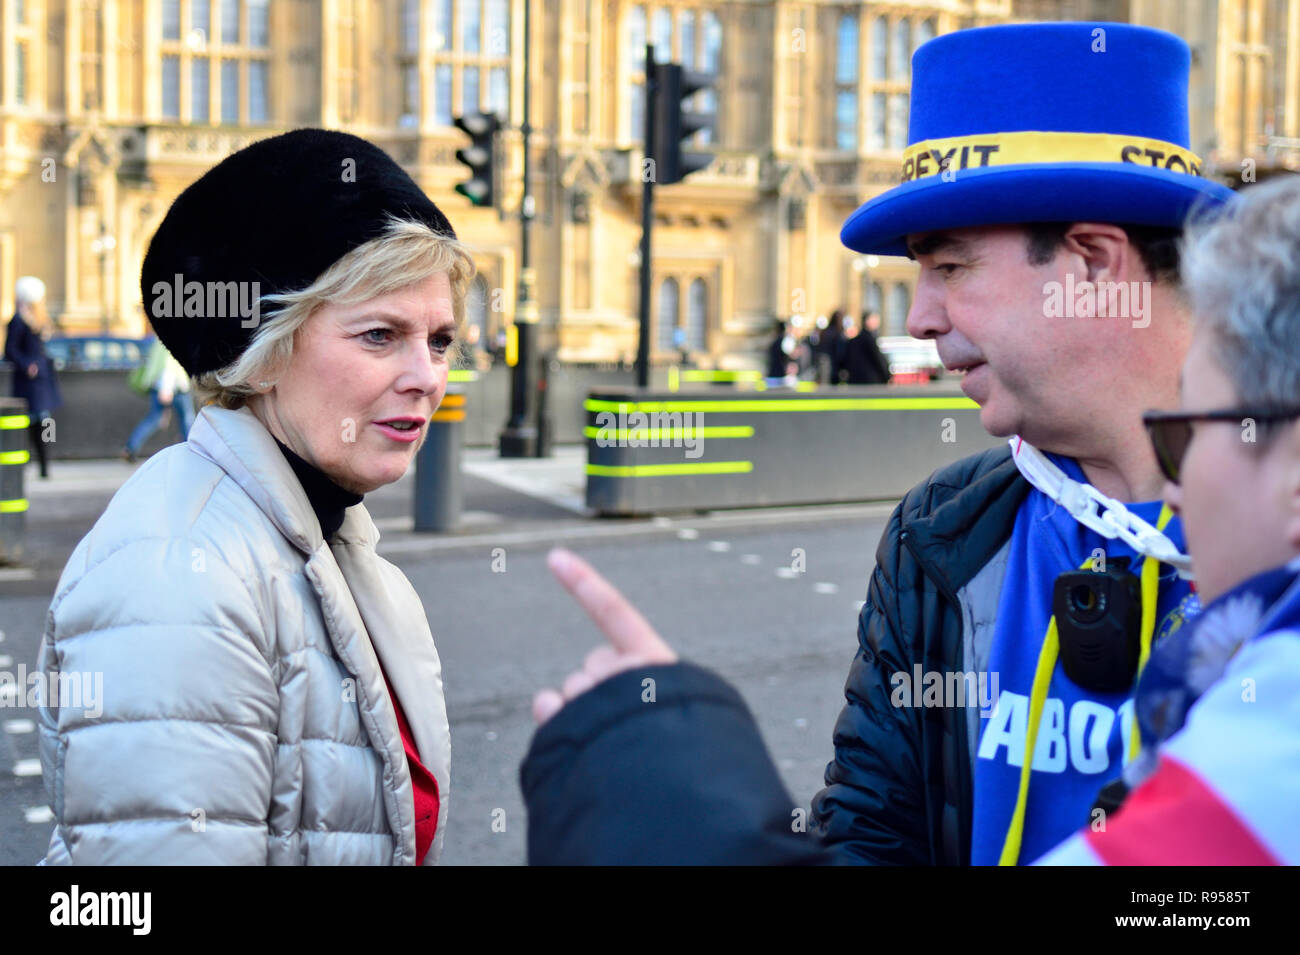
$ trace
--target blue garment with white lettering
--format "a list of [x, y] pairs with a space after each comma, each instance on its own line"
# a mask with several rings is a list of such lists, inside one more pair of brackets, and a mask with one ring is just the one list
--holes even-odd
[[[1100, 549], [1109, 560], [1127, 556], [1131, 572], [1140, 574], [1143, 559], [1120, 540], [1109, 540], [1083, 526], [1038, 489], [1031, 489], [1017, 514], [988, 664], [990, 684], [996, 674], [998, 697], [991, 716], [983, 720], [975, 763], [972, 847], [972, 865], [997, 865], [1015, 808], [1024, 753], [1033, 678], [1050, 619], [1054, 581], [1061, 573], [1078, 569]], [[1067, 677], [1058, 658], [1041, 718], [1030, 780], [1019, 863], [1028, 864], [1090, 822], [1089, 812], [1101, 788], [1122, 772], [1133, 721], [1133, 692], [1099, 693], [1083, 690]], [[1176, 629], [1199, 608], [1189, 586], [1170, 566], [1162, 564], [1154, 641]], [[1156, 525], [1162, 505], [1159, 500], [1125, 505], [1149, 524]], [[1081, 469], [1071, 458], [1047, 455], [1075, 481], [1086, 481]], [[1185, 550], [1180, 521], [1175, 516], [1163, 531], [1181, 550]]]

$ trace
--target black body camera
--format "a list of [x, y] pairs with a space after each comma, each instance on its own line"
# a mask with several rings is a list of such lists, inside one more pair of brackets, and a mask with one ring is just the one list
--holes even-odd
[[1139, 578], [1128, 569], [1128, 558], [1108, 558], [1105, 571], [1080, 570], [1063, 573], [1055, 579], [1052, 606], [1057, 624], [1061, 659], [1066, 675], [1080, 687], [1097, 692], [1123, 692], [1131, 687], [1139, 665], [1142, 604]]

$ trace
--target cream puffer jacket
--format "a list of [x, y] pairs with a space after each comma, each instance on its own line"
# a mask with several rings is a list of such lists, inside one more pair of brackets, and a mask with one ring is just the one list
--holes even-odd
[[420, 599], [404, 575], [374, 551], [379, 535], [363, 504], [346, 509], [344, 523], [327, 545], [304, 490], [271, 435], [250, 411], [204, 407], [185, 442], [154, 455], [125, 483], [69, 559], [50, 607], [39, 657], [46, 695], [39, 710], [41, 761], [56, 823], [45, 864], [416, 864], [413, 784], [384, 674], [403, 705], [419, 754], [438, 782], [440, 803], [435, 841], [422, 863], [433, 864], [441, 852], [449, 803], [450, 738], [438, 656]]

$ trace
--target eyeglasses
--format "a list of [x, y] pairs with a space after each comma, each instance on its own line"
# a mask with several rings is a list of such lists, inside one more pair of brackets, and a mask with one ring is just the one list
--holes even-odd
[[1300, 417], [1300, 408], [1285, 410], [1226, 409], [1201, 412], [1179, 412], [1149, 411], [1143, 414], [1143, 422], [1149, 434], [1161, 473], [1174, 484], [1179, 483], [1182, 462], [1193, 435], [1192, 424], [1200, 422], [1233, 422], [1243, 426], [1247, 423], [1265, 423], [1288, 420]]

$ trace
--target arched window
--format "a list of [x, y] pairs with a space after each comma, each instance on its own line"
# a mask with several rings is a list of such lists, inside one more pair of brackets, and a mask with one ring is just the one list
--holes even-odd
[[926, 19], [919, 24], [916, 34], [914, 50], [935, 37], [936, 32], [935, 21], [932, 19]]
[[846, 14], [841, 17], [837, 29], [837, 43], [835, 69], [835, 80], [836, 86], [834, 135], [836, 149], [853, 152], [858, 146], [858, 125], [859, 117], [857, 88], [858, 70], [858, 23], [856, 15]]
[[672, 61], [672, 16], [669, 9], [661, 7], [654, 11], [652, 23], [653, 31], [652, 41], [654, 48], [655, 61], [659, 63], [666, 63]]
[[887, 75], [888, 22], [885, 16], [877, 16], [873, 23], [871, 40], [872, 44], [871, 59], [871, 80], [885, 80]]
[[702, 351], [707, 350], [708, 298], [707, 286], [703, 278], [696, 278], [691, 283], [688, 294], [686, 338], [687, 347], [693, 350]]
[[680, 61], [684, 66], [690, 69], [697, 69], [697, 52], [695, 12], [691, 10], [681, 10], [678, 16], [679, 29]]
[[891, 290], [889, 310], [885, 323], [886, 335], [905, 335], [907, 315], [910, 307], [910, 294], [907, 285], [903, 283], [895, 283]]
[[631, 69], [638, 72], [644, 70], [644, 50], [646, 42], [646, 11], [644, 6], [637, 5], [630, 8], [627, 17], [627, 26], [628, 56]]
[[856, 15], [846, 14], [840, 18], [837, 30], [837, 46], [835, 71], [835, 82], [840, 85], [856, 83], [858, 72], [858, 23]]
[[897, 80], [906, 80], [910, 75], [910, 55], [912, 51], [911, 38], [911, 25], [908, 19], [898, 19], [894, 25], [892, 57], [892, 77]]
[[[705, 11], [702, 18], [702, 54], [699, 59], [701, 71], [719, 76], [722, 69], [721, 51], [722, 41], [722, 28], [720, 20], [714, 11]], [[715, 89], [709, 89], [697, 94], [697, 108], [700, 112], [715, 116], [715, 125], [720, 121], [716, 119], [718, 108], [717, 94]], [[697, 141], [702, 144], [710, 143], [714, 140], [710, 130], [706, 129], [697, 134]]]
[[900, 152], [906, 148], [908, 137], [908, 124], [909, 96], [905, 93], [895, 93], [890, 96], [889, 121], [889, 149]]
[[701, 69], [706, 72], [715, 73], [719, 72], [721, 68], [722, 26], [717, 14], [711, 11], [706, 11], [703, 15], [703, 54]]
[[666, 278], [660, 283], [659, 296], [657, 347], [664, 351], [672, 350], [674, 333], [677, 326], [679, 307], [679, 288], [677, 280], [673, 278]]
[[644, 135], [644, 123], [645, 89], [643, 83], [645, 64], [645, 55], [647, 20], [645, 7], [637, 5], [630, 8], [627, 15], [626, 34], [628, 46], [627, 55], [632, 81], [628, 87], [629, 107], [626, 114], [628, 118], [627, 137], [632, 140], [640, 140]]

